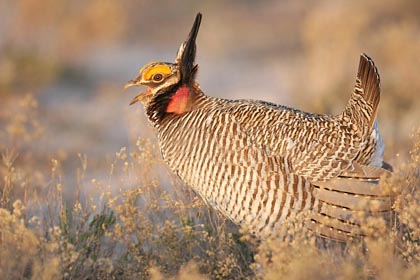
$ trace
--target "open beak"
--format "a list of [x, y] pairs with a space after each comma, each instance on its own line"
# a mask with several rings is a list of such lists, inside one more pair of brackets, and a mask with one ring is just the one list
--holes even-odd
[[129, 104], [130, 105], [132, 105], [136, 103], [142, 99], [142, 95], [147, 93], [145, 92], [143, 92], [137, 95], [137, 96], [133, 98]]
[[132, 105], [140, 101], [140, 102], [146, 99], [151, 93], [151, 92], [149, 88], [146, 91], [142, 92], [141, 92], [136, 96], [132, 99], [129, 105]]
[[[131, 100], [130, 105], [132, 105], [138, 102], [138, 101], [142, 101], [142, 99], [146, 96], [151, 93], [149, 89], [148, 89], [144, 92], [142, 92], [140, 93]], [[133, 86], [141, 86], [141, 83], [140, 83], [138, 78], [135, 79], [128, 82], [124, 85], [124, 90]]]

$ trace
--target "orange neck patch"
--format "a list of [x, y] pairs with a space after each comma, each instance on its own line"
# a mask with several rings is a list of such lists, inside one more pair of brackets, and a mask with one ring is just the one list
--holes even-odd
[[176, 92], [171, 98], [171, 99], [168, 104], [166, 110], [167, 113], [170, 113], [181, 114], [185, 112], [188, 106], [190, 98], [190, 91], [188, 87], [186, 86], [181, 86]]

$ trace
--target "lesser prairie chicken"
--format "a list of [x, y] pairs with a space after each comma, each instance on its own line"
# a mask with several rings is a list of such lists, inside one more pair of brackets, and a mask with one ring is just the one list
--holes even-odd
[[209, 204], [237, 224], [247, 227], [252, 233], [263, 238], [276, 232], [276, 228], [289, 218], [304, 210], [310, 211], [308, 227], [319, 235], [344, 241], [351, 236], [363, 234], [357, 212], [366, 209], [364, 204], [373, 202], [376, 207], [368, 212], [380, 212], [389, 211], [391, 207], [390, 199], [377, 184], [380, 176], [387, 171], [382, 168], [384, 147], [377, 125], [376, 116], [380, 95], [380, 79], [373, 61], [365, 54], [361, 55], [355, 87], [343, 112], [336, 116], [313, 114], [267, 102], [252, 100], [229, 100], [210, 97], [203, 93], [195, 79], [198, 67], [195, 63], [196, 46], [195, 42], [202, 16], [198, 14], [188, 38], [181, 46], [174, 63], [152, 62], [141, 68], [139, 75], [125, 86], [141, 85], [146, 87], [146, 91], [135, 97], [130, 104], [140, 101], [144, 105], [148, 119], [156, 130], [163, 158], [173, 172], [192, 188]]

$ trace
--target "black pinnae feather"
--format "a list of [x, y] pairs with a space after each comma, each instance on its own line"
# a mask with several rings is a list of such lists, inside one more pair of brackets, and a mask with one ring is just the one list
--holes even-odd
[[177, 90], [180, 86], [185, 85], [190, 85], [194, 79], [198, 69], [198, 65], [195, 64], [196, 46], [196, 39], [199, 29], [201, 21], [202, 15], [201, 13], [198, 13], [195, 19], [194, 23], [187, 39], [184, 43], [184, 47], [180, 58], [177, 62], [179, 66], [180, 72], [180, 81], [174, 85], [163, 88], [158, 92], [157, 92], [147, 108], [146, 113], [153, 123], [158, 123], [163, 121], [168, 114], [166, 111], [167, 106], [171, 100], [172, 96]]
[[162, 121], [165, 117], [167, 114], [165, 110], [171, 100], [172, 95], [174, 94], [179, 87], [179, 84], [176, 84], [161, 90], [153, 99], [149, 105], [146, 110], [146, 115], [151, 119], [153, 123], [157, 123]]
[[185, 43], [185, 47], [181, 59], [180, 63], [181, 73], [181, 78], [182, 84], [186, 84], [190, 83], [193, 78], [196, 71], [193, 71], [196, 69], [194, 64], [195, 60], [196, 50], [196, 42], [195, 44], [196, 39], [199, 29], [202, 17], [202, 13], [198, 13], [196, 17], [193, 25], [188, 37], [187, 41]]

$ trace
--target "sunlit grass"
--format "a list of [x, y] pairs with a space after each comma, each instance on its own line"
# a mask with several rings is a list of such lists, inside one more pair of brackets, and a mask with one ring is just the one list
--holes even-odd
[[[304, 229], [304, 214], [290, 221], [279, 230], [286, 237], [259, 242], [216, 213], [166, 169], [154, 140], [146, 138], [131, 139], [130, 146], [116, 150], [98, 150], [105, 155], [93, 157], [89, 149], [106, 143], [95, 134], [113, 118], [103, 119], [89, 109], [100, 106], [107, 113], [121, 97], [116, 81], [88, 81], [99, 86], [74, 94], [85, 95], [77, 105], [82, 106], [90, 97], [91, 106], [74, 123], [96, 116], [95, 131], [85, 136], [92, 126], [76, 126], [69, 121], [79, 110], [68, 110], [49, 115], [47, 111], [57, 108], [43, 104], [42, 90], [63, 80], [83, 86], [90, 77], [80, 69], [91, 65], [90, 57], [103, 48], [136, 48], [141, 52], [159, 45], [166, 52], [187, 35], [180, 25], [187, 27], [196, 12], [189, 1], [175, 13], [175, 4], [146, 6], [134, 1], [98, 1], [85, 2], [47, 1], [42, 8], [38, 0], [0, 2], [2, 37], [0, 51], [0, 279], [7, 279], [238, 279], [245, 278], [284, 279], [420, 279], [420, 157], [419, 104], [420, 81], [418, 74], [420, 53], [418, 3], [414, 1], [358, 1], [348, 2], [286, 1], [250, 2], [241, 6], [235, 2], [210, 4], [213, 8], [203, 11], [207, 25], [198, 47], [200, 70], [214, 60], [217, 82], [207, 81], [205, 75], [199, 75], [199, 81], [211, 88], [205, 93], [222, 95], [252, 93], [252, 98], [260, 98], [247, 77], [234, 84], [230, 80], [247, 73], [269, 73], [255, 77], [258, 87], [269, 88], [273, 99], [284, 93], [287, 105], [318, 113], [336, 113], [342, 109], [351, 90], [360, 51], [373, 57], [383, 78], [379, 122], [386, 146], [385, 155], [395, 169], [391, 177], [382, 179], [381, 186], [399, 194], [394, 201], [395, 216], [386, 220], [381, 217], [366, 218], [363, 227], [371, 236], [345, 245], [319, 239]], [[146, 125], [137, 119], [130, 133], [136, 135]], [[116, 64], [108, 74], [123, 71]], [[123, 115], [117, 122], [126, 122], [128, 118]], [[226, 93], [218, 91], [225, 82]], [[58, 99], [66, 94], [57, 91]], [[75, 145], [66, 150], [69, 142]]]
[[[410, 158], [396, 166], [392, 176], [383, 179], [382, 186], [400, 194], [394, 204], [396, 218], [386, 222], [380, 217], [367, 219], [364, 226], [366, 231], [375, 228], [372, 236], [343, 245], [330, 241], [323, 241], [304, 230], [302, 216], [284, 225], [283, 229], [287, 234], [287, 238], [270, 240], [260, 243], [250, 236], [244, 235], [231, 223], [220, 217], [209, 208], [190, 190], [184, 187], [174, 175], [168, 175], [172, 180], [167, 185], [160, 183], [154, 171], [163, 166], [157, 146], [147, 139], [139, 139], [134, 150], [129, 151], [124, 147], [117, 151], [106, 178], [85, 179], [89, 161], [85, 155], [79, 155], [80, 163], [74, 184], [67, 184], [63, 179], [60, 160], [51, 159], [44, 164], [34, 165], [30, 159], [31, 151], [25, 148], [25, 141], [37, 141], [42, 137], [29, 121], [16, 121], [11, 117], [4, 122], [9, 128], [3, 136], [1, 172], [2, 180], [0, 191], [0, 274], [7, 278], [49, 279], [54, 278], [145, 278], [162, 279], [167, 276], [176, 276], [180, 279], [213, 278], [222, 279], [262, 277], [268, 279], [347, 278], [391, 277], [414, 278], [420, 276], [420, 191], [420, 130], [414, 138]], [[20, 104], [29, 115], [37, 115], [33, 110], [35, 101]], [[22, 142], [13, 142], [17, 132]], [[63, 193], [72, 193], [71, 198], [65, 197]], [[6, 143], [16, 143], [11, 149]]]

